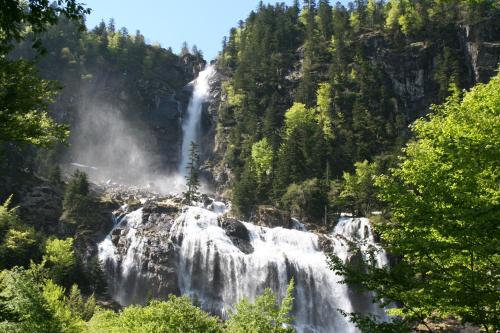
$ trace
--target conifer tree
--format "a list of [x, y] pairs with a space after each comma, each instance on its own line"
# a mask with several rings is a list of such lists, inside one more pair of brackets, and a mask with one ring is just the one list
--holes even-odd
[[198, 150], [198, 146], [195, 142], [191, 142], [191, 145], [189, 157], [189, 162], [187, 166], [187, 172], [186, 181], [187, 191], [183, 193], [186, 202], [189, 204], [199, 196], [198, 190], [200, 186], [199, 177], [199, 165], [200, 163]]

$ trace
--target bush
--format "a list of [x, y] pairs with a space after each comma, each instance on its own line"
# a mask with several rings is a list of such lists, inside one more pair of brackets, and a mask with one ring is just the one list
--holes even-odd
[[363, 216], [368, 216], [372, 210], [380, 206], [376, 196], [377, 191], [375, 185], [375, 178], [378, 174], [379, 168], [376, 163], [370, 163], [366, 161], [355, 163], [355, 172], [351, 174], [345, 172], [343, 175], [344, 184], [340, 194], [340, 198], [351, 211], [354, 215]]
[[11, 270], [5, 270], [0, 273], [0, 314], [0, 333], [78, 333], [83, 332], [84, 327], [83, 323], [79, 318], [72, 315], [68, 307], [63, 288], [58, 286], [49, 280], [44, 283], [39, 282], [43, 279], [35, 271], [23, 269], [24, 268], [16, 267]]
[[56, 282], [63, 285], [69, 286], [71, 279], [73, 276], [76, 265], [76, 260], [73, 248], [73, 238], [68, 238], [64, 240], [56, 239], [49, 239], [46, 243], [42, 266], [48, 269], [49, 276]]
[[9, 268], [16, 265], [21, 266], [28, 266], [30, 259], [37, 258], [40, 254], [40, 252], [38, 236], [33, 227], [25, 226], [20, 220], [17, 213], [17, 207], [9, 208], [11, 198], [8, 198], [0, 207], [0, 268]]
[[298, 184], [294, 183], [288, 186], [286, 193], [282, 196], [281, 201], [282, 206], [290, 211], [294, 215], [304, 220], [311, 219], [317, 221], [324, 217], [324, 209], [327, 204], [326, 191], [322, 183], [318, 179], [313, 178]]
[[255, 302], [252, 305], [248, 300], [244, 299], [236, 305], [236, 311], [230, 315], [227, 325], [227, 333], [290, 333], [295, 331], [291, 326], [293, 319], [289, 314], [292, 309], [293, 303], [293, 294], [294, 282], [291, 280], [285, 297], [279, 305], [276, 298], [270, 289], [266, 289], [262, 295], [256, 298]]
[[121, 312], [117, 313], [107, 310], [102, 310], [97, 312], [88, 324], [89, 331], [97, 333], [133, 333], [137, 332], [146, 333], [168, 333], [172, 332], [195, 333], [222, 333], [223, 329], [217, 318], [209, 315], [192, 304], [190, 299], [186, 297], [182, 297], [170, 296], [169, 300], [165, 302], [161, 301], [153, 301], [148, 305], [143, 307], [134, 305], [127, 307]]

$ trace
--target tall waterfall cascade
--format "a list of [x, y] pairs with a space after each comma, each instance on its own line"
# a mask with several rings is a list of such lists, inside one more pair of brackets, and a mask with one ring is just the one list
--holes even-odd
[[[131, 207], [124, 205], [114, 213], [114, 226], [104, 240], [98, 244], [98, 255], [105, 268], [109, 281], [109, 293], [120, 304], [144, 303], [152, 297], [166, 299], [169, 294], [188, 295], [207, 311], [226, 318], [237, 302], [244, 298], [252, 301], [270, 287], [282, 300], [292, 277], [295, 282], [293, 315], [295, 329], [300, 333], [358, 333], [357, 328], [339, 313], [338, 308], [348, 312], [365, 312], [383, 314], [382, 310], [371, 302], [370, 295], [357, 295], [348, 285], [340, 283], [340, 278], [328, 268], [327, 254], [334, 254], [346, 262], [358, 260], [359, 253], [351, 250], [354, 242], [364, 250], [370, 250], [377, 266], [387, 265], [388, 260], [384, 251], [377, 243], [368, 220], [364, 218], [342, 217], [330, 234], [317, 234], [309, 231], [299, 220], [291, 218], [289, 228], [260, 226], [228, 217], [229, 204], [216, 201], [207, 197], [195, 206], [183, 206], [176, 195], [164, 198], [142, 198], [140, 206]], [[202, 108], [210, 92], [210, 79], [214, 74], [214, 68], [208, 65], [192, 83], [193, 91], [183, 123], [182, 155], [178, 171], [180, 175], [185, 175], [188, 162], [191, 142], [199, 143]]]
[[[320, 245], [320, 235], [303, 230], [263, 227], [233, 219], [229, 225], [238, 226], [240, 235], [237, 240], [224, 224], [225, 212], [224, 203], [214, 202], [206, 207], [184, 207], [177, 215], [146, 213], [146, 208], [140, 208], [122, 215], [104, 241], [99, 244], [99, 259], [104, 263], [111, 281], [111, 293], [113, 298], [123, 305], [143, 302], [150, 296], [166, 299], [167, 292], [188, 295], [199, 303], [204, 310], [226, 317], [233, 305], [243, 298], [254, 299], [269, 287], [281, 298], [285, 295], [287, 286], [291, 278], [295, 280], [294, 323], [298, 333], [354, 333], [358, 330], [336, 311], [341, 309], [347, 312], [359, 311], [361, 301], [362, 311], [376, 313], [378, 306], [371, 303], [369, 297], [357, 295], [345, 284], [339, 284], [339, 278], [328, 268], [326, 255]], [[376, 263], [381, 266], [387, 264], [387, 256], [375, 241], [369, 221], [364, 218], [342, 217], [332, 233], [321, 236], [329, 242], [329, 250], [345, 261], [351, 260], [354, 255], [350, 250], [351, 242], [360, 242], [361, 246], [377, 248]], [[240, 246], [244, 240], [248, 240], [247, 251]]]
[[201, 71], [196, 79], [190, 83], [193, 87], [193, 91], [188, 106], [187, 111], [183, 120], [182, 127], [183, 134], [181, 152], [181, 157], [178, 170], [179, 174], [186, 176], [186, 170], [189, 160], [190, 146], [192, 142], [199, 144], [199, 134], [201, 131], [201, 119], [203, 104], [206, 100], [210, 91], [209, 79], [214, 75], [215, 70], [213, 65], [209, 65], [202, 71]]

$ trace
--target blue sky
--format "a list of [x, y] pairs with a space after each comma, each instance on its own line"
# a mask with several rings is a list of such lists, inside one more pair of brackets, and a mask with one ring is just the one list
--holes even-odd
[[[159, 42], [163, 47], [172, 47], [175, 53], [179, 51], [183, 41], [187, 41], [190, 47], [194, 44], [203, 51], [206, 60], [214, 59], [221, 47], [223, 37], [227, 35], [230, 28], [236, 26], [239, 19], [244, 20], [251, 11], [257, 8], [259, 0], [144, 0], [140, 1], [134, 0], [79, 0], [92, 9], [92, 13], [87, 17], [87, 26], [90, 30], [103, 19], [107, 22], [113, 17], [117, 28], [126, 27], [131, 35], [139, 29], [149, 43]], [[294, 0], [284, 0], [288, 5], [292, 4]], [[270, 3], [274, 3], [277, 1], [264, 1]]]

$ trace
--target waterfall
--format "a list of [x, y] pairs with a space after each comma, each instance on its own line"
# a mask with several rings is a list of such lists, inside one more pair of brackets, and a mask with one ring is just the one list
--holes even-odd
[[209, 94], [210, 90], [209, 80], [214, 75], [214, 69], [213, 65], [208, 65], [204, 70], [200, 72], [197, 78], [192, 82], [193, 90], [182, 126], [183, 133], [181, 153], [181, 157], [178, 169], [179, 174], [185, 176], [186, 174], [186, 168], [189, 161], [189, 155], [191, 142], [199, 143], [199, 134], [201, 131], [201, 119], [203, 103], [205, 102]]
[[[206, 207], [185, 207], [174, 216], [149, 213], [147, 218], [142, 208], [129, 213], [122, 218], [104, 241], [99, 244], [99, 257], [106, 265], [106, 269], [115, 286], [111, 291], [112, 297], [124, 305], [145, 301], [147, 295], [165, 298], [167, 290], [190, 296], [205, 310], [225, 318], [234, 305], [243, 298], [254, 299], [269, 287], [282, 299], [291, 278], [295, 279], [294, 324], [298, 333], [354, 333], [358, 330], [336, 310], [341, 309], [347, 312], [360, 311], [382, 314], [381, 310], [371, 302], [369, 295], [358, 296], [329, 269], [326, 256], [320, 245], [320, 237], [332, 246], [326, 247], [346, 262], [353, 259], [356, 254], [350, 251], [352, 242], [357, 242], [365, 249], [375, 249], [375, 261], [378, 266], [387, 265], [387, 258], [384, 251], [376, 242], [368, 219], [342, 217], [332, 233], [320, 236], [306, 230], [299, 221], [293, 221], [294, 229], [264, 227], [231, 219], [224, 227], [225, 211], [223, 203], [215, 202]], [[227, 225], [238, 226], [240, 234], [236, 236], [228, 231]], [[246, 241], [250, 250], [244, 252], [238, 244]]]

